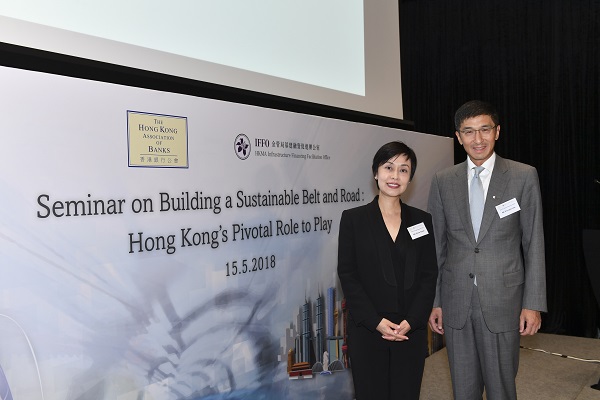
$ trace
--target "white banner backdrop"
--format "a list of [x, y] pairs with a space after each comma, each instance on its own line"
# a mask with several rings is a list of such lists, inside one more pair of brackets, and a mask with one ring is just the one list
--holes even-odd
[[[342, 210], [370, 202], [376, 193], [370, 165], [375, 151], [387, 141], [402, 140], [414, 149], [418, 158], [417, 174], [403, 201], [425, 209], [431, 174], [452, 164], [452, 139], [261, 108], [0, 67], [2, 131], [0, 233], [0, 389], [16, 400], [129, 399], [280, 399], [352, 398], [351, 372], [345, 368], [341, 346], [342, 325], [341, 294], [336, 274], [338, 226]], [[161, 157], [130, 159], [128, 136], [128, 116], [133, 112], [185, 118], [187, 126], [187, 168], [149, 166]], [[307, 362], [312, 373], [288, 374], [288, 364]], [[326, 299], [329, 287], [336, 290], [334, 301]], [[326, 368], [322, 366], [324, 349], [329, 352]], [[329, 375], [318, 373], [324, 369], [335, 371]]]

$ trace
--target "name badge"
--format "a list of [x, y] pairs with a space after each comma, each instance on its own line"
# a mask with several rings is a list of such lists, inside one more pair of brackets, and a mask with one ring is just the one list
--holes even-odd
[[408, 231], [412, 239], [413, 240], [429, 234], [426, 227], [423, 222], [420, 223], [407, 228]]
[[502, 218], [517, 212], [521, 210], [516, 198], [507, 201], [497, 206], [496, 207], [499, 217]]

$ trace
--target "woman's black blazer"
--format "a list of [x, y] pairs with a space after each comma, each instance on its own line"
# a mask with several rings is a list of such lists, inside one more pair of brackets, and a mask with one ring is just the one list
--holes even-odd
[[[429, 234], [410, 241], [406, 250], [406, 256], [403, 288], [397, 286], [389, 242], [390, 238], [379, 209], [377, 196], [371, 203], [355, 208], [343, 211], [340, 223], [338, 255], [338, 274], [349, 311], [354, 322], [374, 331], [382, 318], [381, 313], [398, 312], [398, 299], [399, 291], [403, 291], [406, 314], [405, 318], [413, 330], [425, 327], [432, 309], [438, 271], [433, 228], [430, 214], [401, 202], [401, 215], [404, 229], [423, 222]], [[398, 324], [402, 321], [390, 321]]]

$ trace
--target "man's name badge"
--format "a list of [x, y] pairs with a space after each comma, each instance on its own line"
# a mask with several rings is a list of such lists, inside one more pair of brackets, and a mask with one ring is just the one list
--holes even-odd
[[429, 234], [426, 227], [423, 222], [420, 223], [407, 228], [408, 231], [413, 241], [414, 240], [418, 238]]
[[503, 218], [507, 216], [517, 212], [521, 210], [516, 198], [507, 201], [503, 203], [496, 206], [497, 211], [500, 218]]

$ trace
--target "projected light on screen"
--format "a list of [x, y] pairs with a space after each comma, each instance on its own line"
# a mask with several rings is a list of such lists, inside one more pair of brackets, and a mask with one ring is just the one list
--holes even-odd
[[403, 118], [401, 93], [398, 2], [390, 0], [367, 2], [360, 0], [307, 0], [300, 2], [289, 0], [232, 0], [210, 1], [184, 0], [169, 2], [164, 0], [83, 2], [79, 0], [58, 0], [50, 2], [43, 0], [0, 0], [0, 42], [185, 78], [372, 114], [396, 118]]
[[334, 1], [306, 0], [301, 3], [277, 0], [206, 2], [183, 0], [171, 4], [162, 1], [126, 2], [111, 0], [95, 3], [67, 0], [52, 2], [41, 0], [31, 0], [20, 2], [3, 2], [0, 9], [2, 15], [30, 22], [188, 57], [359, 95], [365, 95], [363, 0], [338, 0]]

